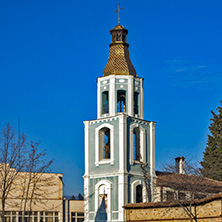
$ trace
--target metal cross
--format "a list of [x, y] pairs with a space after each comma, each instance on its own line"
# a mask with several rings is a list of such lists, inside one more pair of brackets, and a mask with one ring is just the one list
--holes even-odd
[[113, 11], [116, 12], [118, 11], [118, 24], [120, 24], [120, 10], [125, 9], [123, 8], [124, 7], [120, 8], [120, 4], [118, 4], [118, 10]]

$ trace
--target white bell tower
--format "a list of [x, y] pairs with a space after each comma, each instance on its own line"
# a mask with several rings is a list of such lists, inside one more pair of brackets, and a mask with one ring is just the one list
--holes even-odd
[[85, 165], [84, 184], [85, 206], [85, 221], [124, 221], [125, 216], [122, 206], [128, 203], [148, 201], [152, 201], [152, 194], [147, 194], [144, 184], [144, 180], [139, 161], [142, 160], [150, 165], [150, 176], [151, 184], [155, 177], [155, 122], [144, 120], [143, 107], [143, 78], [138, 77], [129, 57], [127, 38], [128, 31], [122, 25], [118, 24], [114, 29], [110, 30], [112, 41], [110, 45], [109, 58], [104, 70], [103, 75], [97, 79], [97, 120], [84, 121], [85, 127]]

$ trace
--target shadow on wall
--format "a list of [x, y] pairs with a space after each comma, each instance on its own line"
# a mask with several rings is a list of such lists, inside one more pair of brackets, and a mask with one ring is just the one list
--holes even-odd
[[95, 219], [95, 222], [106, 222], [107, 220], [107, 215], [106, 208], [105, 197], [103, 197], [101, 204], [97, 211]]

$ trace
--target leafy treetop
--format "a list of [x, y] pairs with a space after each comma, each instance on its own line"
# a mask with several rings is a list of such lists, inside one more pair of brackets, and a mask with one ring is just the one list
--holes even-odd
[[202, 168], [202, 172], [203, 176], [208, 177], [215, 180], [222, 181], [222, 100], [221, 103], [220, 101], [221, 105], [217, 108], [218, 114], [213, 111], [211, 111], [213, 118], [209, 119], [212, 121], [209, 127], [210, 133], [210, 135], [208, 135], [207, 145], [205, 149], [203, 160], [201, 162]]

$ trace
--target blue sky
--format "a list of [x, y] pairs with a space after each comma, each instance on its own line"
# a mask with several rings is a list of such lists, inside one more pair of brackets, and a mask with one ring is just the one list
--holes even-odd
[[83, 120], [96, 119], [96, 77], [101, 77], [108, 58], [110, 38], [109, 30], [117, 24], [117, 13], [113, 13], [119, 2], [124, 9], [121, 13], [121, 24], [129, 30], [128, 39], [131, 60], [139, 76], [144, 78], [144, 105], [145, 119], [156, 121], [156, 161], [157, 169], [161, 169], [162, 163], [180, 155], [190, 156], [200, 161], [205, 147], [211, 115], [211, 110], [215, 110], [222, 98], [222, 28], [222, 0], [216, 0], [121, 0], [93, 0], [49, 0], [45, 1], [39, 0], [0, 0], [0, 127], [9, 122], [17, 129], [17, 119], [21, 118], [21, 130], [25, 132], [30, 140], [41, 141], [42, 147], [47, 149], [47, 157], [56, 159], [51, 169], [55, 172], [60, 172], [64, 173], [65, 195], [83, 193], [84, 155], [84, 131]]

